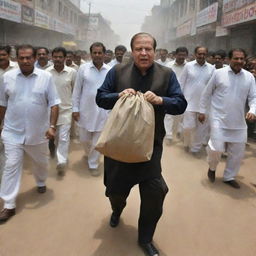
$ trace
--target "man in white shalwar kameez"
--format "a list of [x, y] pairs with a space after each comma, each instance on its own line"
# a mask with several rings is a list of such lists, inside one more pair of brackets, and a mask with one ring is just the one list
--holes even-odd
[[55, 140], [57, 147], [56, 153], [57, 159], [57, 173], [61, 176], [65, 174], [66, 169], [68, 161], [68, 157], [70, 140], [70, 135], [72, 116], [72, 93], [75, 82], [76, 74], [76, 70], [72, 68], [65, 65], [66, 52], [65, 48], [61, 47], [55, 47], [52, 52], [52, 58], [54, 65], [46, 69], [46, 71], [50, 72], [53, 78], [54, 83], [56, 87], [57, 92], [60, 98], [61, 102], [59, 106], [59, 113], [57, 122], [56, 127], [56, 136]]
[[[10, 59], [11, 47], [9, 46], [0, 46], [0, 79], [2, 79], [2, 76], [8, 71], [17, 67], [18, 66], [16, 62], [12, 62]], [[4, 166], [5, 157], [4, 156], [4, 146], [2, 141], [0, 137], [0, 182], [1, 184], [1, 179]], [[2, 127], [0, 124], [0, 133], [2, 128]]]
[[[165, 117], [164, 122], [166, 134], [166, 139], [170, 141], [171, 142], [173, 138], [174, 138], [179, 134], [181, 133], [181, 124], [183, 116], [184, 115], [175, 115], [177, 116], [166, 114]], [[177, 78], [179, 82], [180, 77], [187, 62], [186, 59], [188, 55], [188, 49], [185, 47], [178, 47], [175, 52], [175, 60], [171, 61], [167, 64], [167, 67], [170, 67], [175, 73], [177, 77]]]
[[[52, 139], [55, 135], [56, 125], [58, 114], [58, 105], [60, 101], [57, 95], [51, 74], [45, 71], [34, 67], [35, 59], [35, 49], [29, 45], [22, 45], [17, 48], [17, 59], [19, 68], [10, 70], [4, 74], [0, 82], [0, 125], [4, 118], [4, 126], [1, 135], [5, 149], [5, 164], [0, 192], [0, 197], [4, 200], [4, 205], [3, 209], [0, 213], [0, 223], [5, 222], [15, 214], [16, 200], [20, 187], [22, 172], [24, 154], [27, 153], [32, 160], [34, 165], [33, 173], [37, 184], [37, 191], [40, 193], [46, 193], [46, 182], [48, 165], [47, 144], [47, 139]], [[49, 108], [50, 110], [50, 118], [49, 115]]]
[[[235, 181], [235, 177], [239, 171], [242, 159], [244, 154], [245, 144], [247, 140], [247, 126], [244, 118], [251, 120], [255, 119], [256, 109], [256, 89], [255, 80], [252, 74], [242, 68], [245, 62], [246, 54], [243, 49], [235, 49], [229, 52], [230, 66], [217, 70], [214, 73], [203, 93], [200, 102], [200, 110], [199, 121], [204, 122], [208, 107], [210, 104], [210, 125], [211, 129], [210, 138], [207, 149], [209, 169], [208, 172], [208, 177], [211, 182], [215, 182], [215, 172], [218, 164], [221, 158], [221, 154], [226, 148], [228, 156], [223, 179], [225, 183], [237, 189], [241, 186]], [[248, 99], [249, 111], [245, 116], [245, 104]]]
[[107, 111], [97, 106], [95, 100], [97, 90], [103, 83], [107, 73], [112, 68], [104, 63], [105, 46], [101, 43], [95, 43], [91, 45], [90, 50], [92, 61], [81, 66], [78, 71], [74, 89], [73, 94], [73, 116], [74, 120], [78, 122], [80, 140], [84, 147], [86, 155], [88, 156], [88, 163], [89, 169], [94, 176], [99, 175], [98, 169], [100, 153], [94, 149], [106, 121], [108, 115]]
[[181, 85], [181, 88], [188, 103], [188, 106], [184, 114], [183, 121], [183, 130], [184, 144], [185, 150], [196, 154], [200, 151], [203, 144], [207, 144], [207, 137], [209, 133], [209, 126], [207, 121], [201, 124], [198, 120], [199, 108], [200, 97], [204, 88], [205, 88], [212, 75], [214, 70], [215, 70], [214, 66], [206, 62], [206, 57], [208, 52], [207, 48], [199, 46], [195, 48], [195, 54], [196, 60], [190, 62], [186, 64], [182, 73], [179, 80]]

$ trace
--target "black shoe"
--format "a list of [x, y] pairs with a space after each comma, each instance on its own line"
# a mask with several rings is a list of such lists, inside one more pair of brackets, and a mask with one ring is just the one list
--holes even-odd
[[208, 169], [208, 178], [210, 182], [214, 183], [215, 181], [215, 170]]
[[50, 139], [49, 142], [48, 146], [49, 148], [51, 158], [54, 158], [55, 156], [55, 151], [56, 147], [54, 141], [54, 139]]
[[40, 193], [45, 193], [46, 191], [46, 186], [39, 186], [41, 187], [37, 187], [37, 192]]
[[240, 189], [240, 185], [238, 184], [239, 183], [234, 180], [229, 180], [231, 181], [224, 181], [225, 184], [229, 185], [234, 188], [236, 189]]
[[144, 244], [139, 243], [139, 245], [142, 249], [144, 252], [146, 256], [159, 256], [159, 252], [158, 251], [152, 243], [148, 243]]
[[0, 213], [0, 223], [4, 223], [5, 222], [9, 219], [16, 214], [15, 209], [16, 208], [10, 209], [4, 208]]
[[120, 218], [121, 217], [117, 215], [113, 213], [112, 213], [109, 224], [110, 224], [111, 228], [112, 226], [113, 228], [118, 226]]

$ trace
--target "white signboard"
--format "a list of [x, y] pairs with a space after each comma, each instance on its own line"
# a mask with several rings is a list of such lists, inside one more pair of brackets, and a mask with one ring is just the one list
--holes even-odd
[[256, 19], [256, 2], [252, 4], [240, 9], [223, 15], [222, 20], [222, 26], [225, 27], [231, 26], [237, 24], [242, 23]]
[[229, 35], [228, 29], [221, 26], [216, 26], [216, 37], [226, 36]]
[[254, 0], [223, 0], [223, 13], [226, 13], [240, 8], [253, 3], [256, 1]]
[[217, 2], [213, 4], [204, 9], [197, 14], [196, 27], [198, 27], [215, 22], [217, 21], [218, 6], [218, 2]]
[[10, 0], [0, 0], [0, 18], [12, 21], [19, 23], [21, 22], [21, 6], [20, 4]]
[[35, 26], [41, 27], [44, 28], [49, 29], [50, 25], [49, 18], [49, 16], [42, 12], [37, 10], [35, 10]]
[[188, 35], [190, 35], [191, 31], [191, 20], [188, 21], [181, 25], [177, 27], [176, 32], [176, 36], [177, 38], [182, 37]]

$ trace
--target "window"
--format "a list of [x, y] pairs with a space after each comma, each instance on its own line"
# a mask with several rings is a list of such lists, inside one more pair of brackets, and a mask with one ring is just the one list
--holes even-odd
[[58, 11], [59, 17], [62, 17], [62, 3], [63, 2], [59, 1], [59, 7]]
[[193, 11], [194, 9], [195, 11], [195, 0], [190, 0], [190, 2], [189, 9]]
[[64, 6], [63, 15], [64, 19], [67, 20], [68, 20], [68, 10], [67, 6]]

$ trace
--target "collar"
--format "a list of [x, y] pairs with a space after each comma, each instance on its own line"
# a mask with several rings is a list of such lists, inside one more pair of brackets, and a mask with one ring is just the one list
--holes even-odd
[[36, 67], [38, 68], [45, 69], [53, 65], [51, 63], [49, 60], [46, 65], [42, 67], [39, 63], [38, 60], [37, 60], [35, 64]]
[[194, 60], [194, 65], [197, 65], [201, 67], [207, 66], [208, 64], [211, 65], [205, 61], [206, 62], [202, 65], [201, 65], [196, 61], [198, 60]]
[[59, 74], [64, 72], [68, 72], [69, 70], [69, 69], [65, 64], [63, 70], [61, 72], [57, 72], [55, 68], [54, 69], [54, 65], [52, 65], [46, 70], [50, 71], [54, 71], [58, 73]]
[[228, 72], [231, 72], [235, 75], [240, 75], [244, 73], [244, 69], [242, 68], [239, 73], [236, 74], [232, 69], [229, 64], [226, 68], [228, 69]]
[[21, 71], [19, 67], [17, 70], [17, 75], [22, 76], [27, 78], [30, 77], [34, 76], [38, 76], [40, 72], [40, 69], [39, 69], [35, 67], [34, 66], [33, 72], [28, 76], [24, 76], [24, 75]]
[[9, 61], [9, 67], [17, 67], [17, 63], [10, 60]]
[[183, 64], [179, 65], [176, 61], [176, 58], [174, 61], [174, 65], [177, 66], [185, 66], [187, 62], [186, 59]]
[[[90, 61], [89, 64], [89, 68], [94, 68], [98, 70], [96, 67], [93, 63], [93, 61]], [[108, 66], [104, 63], [103, 64], [99, 71], [103, 69], [107, 69]]]

